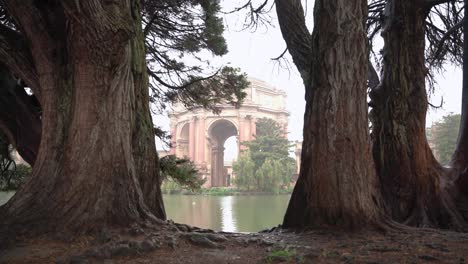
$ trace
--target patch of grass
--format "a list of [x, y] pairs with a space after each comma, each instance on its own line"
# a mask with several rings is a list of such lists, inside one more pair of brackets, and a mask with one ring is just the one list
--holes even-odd
[[171, 194], [194, 195], [204, 195], [221, 196], [244, 195], [270, 195], [274, 194], [278, 195], [283, 194], [291, 194], [291, 190], [283, 190], [278, 193], [269, 192], [249, 191], [242, 189], [234, 187], [219, 187], [203, 188], [196, 190], [188, 190], [184, 189], [177, 184], [171, 181], [165, 181], [161, 187], [163, 194]]
[[213, 188], [204, 189], [203, 188], [201, 192], [202, 194], [213, 195], [221, 195], [219, 196], [228, 195], [234, 195], [238, 193], [238, 190], [234, 189], [235, 188], [223, 187], [211, 187]]
[[296, 260], [296, 263], [304, 263], [304, 259], [303, 256], [299, 255], [298, 254], [295, 250], [283, 249], [279, 249], [281, 250], [275, 250], [270, 253], [265, 259], [267, 263], [272, 263], [278, 261], [291, 261]]

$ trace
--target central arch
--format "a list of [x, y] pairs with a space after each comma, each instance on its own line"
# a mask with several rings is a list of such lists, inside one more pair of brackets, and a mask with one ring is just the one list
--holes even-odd
[[210, 149], [211, 169], [211, 186], [213, 187], [228, 186], [227, 178], [227, 174], [225, 170], [224, 163], [224, 145], [227, 139], [233, 136], [238, 136], [238, 130], [235, 124], [228, 120], [224, 119], [220, 119], [213, 122], [209, 127], [208, 132]]
[[249, 77], [250, 86], [245, 90], [246, 96], [241, 106], [236, 106], [221, 103], [216, 107], [221, 111], [216, 113], [200, 107], [187, 109], [183, 104], [177, 103], [173, 105], [172, 110], [169, 114], [171, 125], [171, 146], [169, 154], [190, 159], [196, 165], [200, 178], [207, 179], [203, 187], [208, 188], [214, 186], [228, 186], [227, 174], [232, 175], [232, 165], [224, 161], [224, 144], [228, 138], [235, 136], [238, 153], [247, 148], [241, 143], [254, 140], [256, 132], [256, 120], [263, 118], [275, 119], [283, 128], [287, 134], [288, 114], [286, 107], [286, 94], [263, 81]]

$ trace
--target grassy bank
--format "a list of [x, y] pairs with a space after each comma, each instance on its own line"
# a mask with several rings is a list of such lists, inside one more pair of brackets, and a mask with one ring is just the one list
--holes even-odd
[[176, 188], [172, 189], [162, 188], [163, 194], [172, 194], [195, 195], [207, 195], [220, 196], [243, 195], [259, 195], [292, 194], [292, 187], [288, 189], [281, 190], [278, 192], [264, 192], [240, 189], [232, 187], [213, 187], [211, 188], [202, 188], [198, 190], [187, 190], [180, 188], [174, 189]]

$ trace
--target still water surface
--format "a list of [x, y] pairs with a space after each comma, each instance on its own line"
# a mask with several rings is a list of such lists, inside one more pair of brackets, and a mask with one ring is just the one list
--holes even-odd
[[164, 201], [168, 218], [178, 222], [200, 227], [232, 232], [253, 232], [262, 230], [276, 226], [282, 222], [284, 214], [286, 210], [290, 195], [260, 195], [238, 196], [215, 196], [193, 195], [164, 195]]
[[[200, 227], [232, 232], [253, 232], [262, 230], [276, 226], [281, 223], [290, 197], [290, 195], [260, 195], [238, 196], [217, 196], [195, 195], [164, 195], [164, 199], [165, 207], [168, 218], [178, 222]], [[0, 205], [7, 202], [14, 192], [0, 192]]]

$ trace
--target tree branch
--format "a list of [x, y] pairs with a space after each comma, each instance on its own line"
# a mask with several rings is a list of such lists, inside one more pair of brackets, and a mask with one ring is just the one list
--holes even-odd
[[376, 70], [371, 61], [369, 59], [368, 64], [368, 85], [371, 90], [376, 88], [380, 83], [380, 80]]
[[179, 86], [168, 84], [170, 83], [166, 82], [150, 69], [147, 66], [147, 72], [150, 77], [154, 78], [157, 82], [166, 87], [175, 90], [182, 90], [194, 84], [195, 83], [200, 82], [211, 79], [212, 78], [216, 76], [220, 72], [221, 68], [219, 69], [214, 73], [208, 76], [204, 77], [198, 77], [184, 83]]
[[429, 68], [430, 67], [432, 67], [442, 51], [443, 45], [445, 42], [445, 41], [449, 39], [451, 35], [461, 28], [462, 28], [464, 19], [463, 20], [456, 24], [445, 33], [437, 45], [437, 48], [435, 53], [431, 60]]
[[13, 145], [18, 151], [25, 161], [32, 165], [34, 164], [39, 146], [41, 135], [41, 128], [40, 107], [34, 97], [27, 94], [23, 86], [16, 81], [6, 66], [0, 63], [0, 132], [6, 135], [8, 143]]
[[34, 92], [37, 97], [40, 98], [39, 83], [37, 73], [34, 64], [33, 59], [25, 39], [21, 34], [9, 28], [4, 25], [0, 24], [0, 59], [11, 71], [25, 82]]
[[285, 48], [283, 52], [278, 56], [274, 58], [271, 58], [271, 60], [277, 61], [283, 58], [288, 50], [288, 48]]
[[424, 3], [430, 7], [436, 6], [440, 4], [451, 2], [453, 0], [425, 0]]
[[295, 64], [304, 80], [308, 80], [307, 75], [309, 74], [312, 60], [310, 58], [312, 50], [311, 45], [311, 35], [306, 25], [304, 11], [300, 0], [292, 0], [288, 1], [282, 0], [275, 0], [277, 13], [281, 31], [286, 44]]

